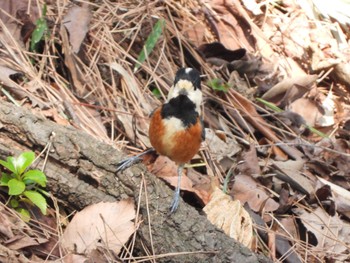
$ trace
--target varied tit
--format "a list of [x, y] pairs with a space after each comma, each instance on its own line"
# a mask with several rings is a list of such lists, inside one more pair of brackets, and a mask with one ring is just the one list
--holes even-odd
[[[170, 212], [175, 212], [179, 204], [180, 196], [180, 190], [182, 171], [185, 163], [189, 162], [198, 151], [205, 136], [203, 124], [201, 117], [201, 110], [200, 106], [202, 101], [201, 83], [199, 71], [191, 68], [182, 68], [177, 71], [175, 78], [174, 83], [169, 92], [167, 100], [163, 105], [153, 111], [151, 118], [149, 130], [149, 138], [154, 150], [161, 155], [166, 156], [178, 164], [178, 181], [173, 200], [171, 205]], [[153, 149], [151, 149], [143, 153], [130, 159], [123, 161], [119, 164], [118, 171], [123, 170], [133, 164], [140, 156]]]

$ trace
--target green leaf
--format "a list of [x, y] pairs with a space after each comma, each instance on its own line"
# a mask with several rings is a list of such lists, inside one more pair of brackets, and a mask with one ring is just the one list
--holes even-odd
[[13, 162], [17, 175], [21, 175], [26, 169], [27, 167], [31, 165], [35, 158], [35, 156], [34, 152], [24, 152], [21, 154], [16, 158], [15, 157]]
[[209, 80], [207, 83], [207, 85], [211, 88], [216, 91], [220, 91], [227, 92], [229, 89], [230, 88], [228, 84], [227, 83], [223, 83], [223, 81], [217, 78], [216, 78]]
[[35, 51], [37, 43], [38, 43], [43, 39], [44, 35], [48, 30], [46, 19], [44, 18], [46, 14], [46, 3], [43, 7], [42, 15], [43, 16], [36, 20], [36, 26], [33, 32], [32, 32], [30, 48], [31, 51]]
[[309, 125], [306, 125], [307, 128], [313, 133], [323, 138], [329, 138], [326, 134]]
[[13, 198], [10, 200], [10, 204], [12, 208], [17, 208], [19, 205], [19, 203], [17, 199]]
[[10, 179], [11, 180], [13, 177], [12, 176], [6, 173], [2, 173], [2, 175], [0, 179], [0, 186], [7, 186]]
[[18, 195], [22, 194], [25, 189], [25, 185], [24, 182], [18, 180], [14, 178], [14, 179], [9, 180], [8, 183], [9, 190], [8, 194], [11, 195]]
[[[283, 112], [283, 110], [281, 109], [273, 103], [267, 101], [261, 98], [256, 98], [256, 100], [262, 103], [269, 108], [276, 112]], [[307, 128], [313, 133], [323, 138], [328, 138], [328, 136], [322, 132], [313, 127], [309, 125], [306, 125]]]
[[28, 190], [30, 191], [25, 191], [23, 194], [35, 205], [40, 209], [43, 215], [46, 215], [47, 205], [46, 199], [44, 198], [42, 194], [38, 193], [39, 192]]
[[140, 53], [137, 59], [138, 63], [137, 62], [134, 68], [134, 72], [137, 70], [146, 59], [152, 51], [161, 35], [164, 27], [165, 25], [165, 20], [163, 19], [159, 19], [156, 23], [146, 41], [141, 52]]
[[159, 89], [157, 88], [156, 88], [152, 89], [152, 91], [153, 95], [157, 98], [160, 98], [161, 97], [161, 93]]
[[23, 208], [17, 208], [16, 211], [20, 214], [23, 221], [28, 222], [29, 222], [30, 218], [30, 214], [28, 210]]
[[0, 165], [4, 166], [6, 168], [12, 172], [14, 173], [16, 172], [15, 169], [13, 162], [13, 157], [8, 157], [7, 160], [7, 162], [3, 160], [0, 160]]
[[267, 101], [261, 98], [256, 98], [257, 101], [262, 103], [263, 104], [267, 107], [276, 112], [282, 112], [284, 111], [273, 103]]
[[27, 185], [33, 182], [38, 184], [43, 187], [47, 186], [46, 185], [47, 179], [45, 175], [42, 171], [38, 170], [28, 170], [23, 176], [23, 180], [25, 183]]

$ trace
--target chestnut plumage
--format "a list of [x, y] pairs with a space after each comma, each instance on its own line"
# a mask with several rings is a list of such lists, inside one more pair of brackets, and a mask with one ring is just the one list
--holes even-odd
[[[175, 212], [179, 204], [180, 196], [180, 188], [182, 172], [185, 163], [189, 162], [198, 151], [200, 147], [201, 143], [205, 136], [203, 124], [201, 117], [201, 110], [200, 106], [202, 101], [201, 83], [199, 71], [191, 68], [182, 68], [177, 71], [173, 85], [169, 91], [167, 101], [161, 106], [155, 110], [151, 116], [149, 131], [150, 142], [157, 153], [168, 157], [178, 164], [178, 182], [173, 200], [171, 205], [170, 212]], [[132, 160], [123, 161], [118, 168], [118, 171], [125, 169], [134, 163], [136, 158], [140, 157], [142, 154], [137, 156]]]

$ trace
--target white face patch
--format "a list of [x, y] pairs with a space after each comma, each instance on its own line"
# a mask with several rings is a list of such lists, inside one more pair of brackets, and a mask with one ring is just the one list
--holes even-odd
[[202, 94], [201, 90], [197, 89], [195, 90], [191, 90], [193, 91], [188, 92], [188, 97], [196, 106], [196, 110], [199, 115], [201, 115], [201, 110], [200, 106], [202, 101]]
[[[195, 90], [193, 85], [191, 81], [185, 80], [179, 80], [176, 84], [175, 86], [171, 87], [171, 88], [168, 95], [167, 101], [169, 102], [171, 99], [176, 97], [180, 95], [181, 91], [181, 90], [185, 90], [189, 99], [196, 105], [196, 110], [199, 115], [201, 114], [200, 107], [200, 105], [202, 101], [202, 93], [200, 89]], [[187, 68], [186, 70], [192, 70], [191, 68]]]

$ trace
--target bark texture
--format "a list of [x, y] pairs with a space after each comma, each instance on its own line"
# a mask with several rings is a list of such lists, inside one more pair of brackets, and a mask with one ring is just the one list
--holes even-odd
[[[136, 203], [140, 200], [140, 215], [143, 221], [138, 231], [138, 239], [137, 249], [142, 254], [143, 246], [156, 255], [179, 252], [199, 252], [184, 255], [161, 258], [157, 262], [270, 262], [267, 258], [255, 254], [224, 234], [209, 222], [206, 217], [182, 201], [176, 213], [169, 216], [168, 211], [173, 192], [165, 183], [146, 171], [142, 165], [137, 165], [120, 174], [115, 175], [116, 165], [124, 156], [111, 146], [92, 137], [74, 128], [61, 126], [42, 117], [35, 115], [20, 107], [1, 101], [0, 106], [0, 158], [3, 159], [10, 155], [16, 155], [23, 151], [34, 150], [37, 154], [49, 144], [50, 150], [45, 168], [45, 172], [48, 178], [48, 184], [47, 189], [69, 209], [75, 209], [80, 210], [86, 206], [102, 201], [112, 201], [132, 197]], [[39, 162], [40, 168], [43, 163], [43, 159]]]

